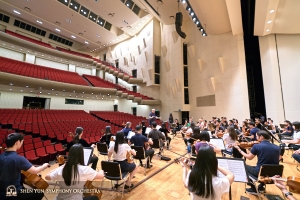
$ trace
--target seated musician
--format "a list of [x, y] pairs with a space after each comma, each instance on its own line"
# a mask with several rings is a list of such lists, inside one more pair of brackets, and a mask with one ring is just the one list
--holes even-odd
[[102, 143], [106, 143], [108, 147], [110, 144], [111, 137], [114, 135], [111, 133], [111, 128], [110, 126], [106, 126], [105, 130], [105, 134], [101, 137], [100, 142]]
[[[275, 179], [274, 182], [277, 187], [281, 190], [282, 194], [284, 194], [285, 198], [285, 199], [292, 200], [296, 200], [296, 199], [291, 192], [288, 191], [286, 185], [285, 186], [284, 181], [278, 180]], [[275, 176], [275, 178], [280, 178], [280, 176]]]
[[280, 144], [281, 150], [279, 159], [282, 163], [283, 161], [283, 160], [282, 156], [284, 155], [286, 144], [288, 144], [288, 146], [290, 149], [297, 150], [300, 148], [300, 122], [296, 121], [297, 122], [293, 122], [293, 124], [295, 131], [293, 136], [293, 140], [281, 140], [282, 144]]
[[[67, 162], [63, 165], [51, 171], [46, 175], [45, 180], [51, 180], [58, 181], [60, 189], [83, 189], [86, 181], [92, 181], [95, 179], [103, 179], [104, 175], [103, 169], [98, 172], [88, 166], [84, 166], [84, 157], [83, 148], [81, 144], [74, 144], [69, 151]], [[99, 198], [96, 196], [82, 198], [82, 193], [59, 193], [56, 198], [58, 200], [75, 199], [92, 200], [96, 200]]]
[[245, 137], [247, 141], [254, 141], [258, 140], [256, 138], [256, 134], [260, 129], [259, 130], [256, 126], [255, 128], [255, 123], [253, 122], [251, 122], [247, 125], [249, 125], [250, 132], [250, 136], [243, 136]]
[[225, 117], [224, 116], [221, 122], [221, 126], [225, 129], [227, 129], [228, 125], [227, 118]]
[[146, 130], [147, 126], [146, 128], [146, 124], [145, 121], [142, 121], [140, 126], [142, 127], [142, 136], [143, 134], [146, 138], [147, 137]]
[[216, 120], [215, 127], [216, 125], [215, 130], [215, 131], [213, 135], [211, 135], [215, 138], [217, 138], [217, 133], [219, 133], [222, 132], [220, 133], [224, 132], [225, 128], [224, 130], [223, 126], [221, 126], [221, 121], [220, 120]]
[[279, 139], [281, 140], [283, 136], [285, 136], [289, 137], [293, 136], [294, 130], [291, 122], [287, 120], [285, 121], [284, 121], [286, 126], [283, 132], [278, 134]]
[[294, 152], [292, 155], [293, 158], [299, 163], [300, 163], [300, 149], [299, 149], [295, 151]]
[[[199, 150], [195, 163], [191, 169], [189, 165], [187, 165], [184, 158], [180, 160], [180, 162], [183, 168], [183, 181], [185, 186], [189, 191], [192, 199], [208, 199], [221, 200], [224, 193], [229, 192], [230, 185], [234, 182], [234, 175], [228, 170], [222, 167], [218, 166], [218, 161], [214, 152], [211, 148], [207, 146], [202, 146]], [[225, 176], [221, 178], [217, 176], [217, 171], [219, 171]]]
[[222, 153], [230, 153], [231, 155], [233, 148], [233, 146], [237, 143], [237, 139], [238, 139], [235, 129], [233, 128], [235, 127], [229, 126], [227, 129], [226, 133], [223, 136], [223, 140], [225, 143], [225, 150], [222, 150]]
[[175, 131], [176, 134], [176, 131], [180, 131], [180, 125], [178, 119], [177, 120], [176, 118], [174, 123], [176, 124]]
[[[145, 143], [149, 143], [151, 145], [154, 143], [150, 137], [149, 139], [141, 134], [142, 132], [142, 130], [140, 126], [138, 124], [135, 129], [136, 133], [135, 135], [131, 137], [130, 141], [128, 141], [129, 145], [133, 144], [135, 146], [141, 146], [145, 147]], [[146, 158], [148, 155], [150, 159], [147, 159], [146, 169], [147, 168], [151, 168], [152, 166], [150, 163], [154, 154], [154, 150], [147, 148], [149, 149], [145, 149], [145, 154]], [[143, 166], [142, 160], [140, 160], [140, 166]]]
[[192, 133], [194, 129], [196, 126], [194, 122], [191, 122], [189, 127], [186, 132]]
[[166, 127], [166, 124], [163, 122], [160, 129], [158, 130], [165, 134], [166, 140], [168, 141], [167, 144], [167, 149], [169, 149], [169, 145], [171, 141], [171, 137], [169, 137], [168, 133], [169, 135], [169, 131]]
[[199, 134], [199, 139], [200, 141], [195, 144], [195, 148], [196, 154], [198, 153], [199, 149], [203, 146], [211, 146], [209, 147], [213, 148], [214, 152], [218, 153], [221, 152], [221, 149], [220, 149], [214, 145], [209, 143], [210, 141], [210, 136], [208, 132], [206, 131], [201, 131], [200, 136]]
[[203, 118], [200, 118], [198, 121], [197, 126], [201, 128], [199, 129], [202, 130], [204, 125], [204, 121]]
[[127, 122], [125, 126], [126, 127], [122, 129], [122, 131], [124, 134], [125, 138], [127, 138], [129, 132], [132, 131], [131, 127], [132, 123], [131, 122]]
[[[77, 127], [75, 131], [75, 133], [73, 141], [72, 141], [67, 144], [67, 149], [65, 150], [69, 151], [71, 147], [75, 144], [79, 143], [80, 144], [84, 147], [91, 147], [95, 148], [95, 144], [90, 145], [82, 138], [83, 134], [83, 128], [81, 127]], [[90, 160], [88, 164], [92, 163], [92, 166], [91, 166], [95, 171], [97, 166], [98, 161], [98, 157], [94, 155], [93, 155]]]
[[153, 139], [151, 140], [156, 139], [160, 140], [160, 152], [157, 154], [161, 155], [161, 150], [164, 146], [164, 141], [166, 140], [165, 137], [161, 132], [162, 131], [157, 130], [156, 127], [157, 126], [156, 122], [152, 122], [152, 129], [149, 133], [148, 138], [149, 138]]
[[[41, 166], [37, 167], [33, 166], [25, 157], [18, 155], [16, 151], [22, 147], [24, 139], [23, 135], [19, 133], [12, 133], [7, 136], [5, 143], [7, 147], [6, 151], [0, 155], [0, 181], [1, 179], [0, 188], [0, 200], [9, 199], [15, 199], [40, 200], [44, 197], [44, 193], [23, 193], [19, 191], [24, 188], [21, 182], [21, 169], [32, 174], [38, 174], [49, 166], [49, 164], [45, 163]], [[11, 197], [7, 196], [7, 192], [8, 186], [14, 186], [16, 190], [11, 192], [17, 192], [16, 197]]]
[[[254, 144], [249, 153], [246, 153], [241, 150], [239, 146], [235, 145], [234, 147], [246, 158], [250, 160], [252, 160], [256, 155], [257, 157], [257, 162], [256, 166], [252, 166], [246, 165], [246, 169], [248, 173], [256, 177], [258, 176], [259, 172], [261, 166], [265, 164], [274, 164], [278, 165], [279, 163], [278, 157], [280, 152], [280, 150], [277, 145], [270, 143], [270, 135], [265, 131], [261, 130], [256, 133], [256, 135], [257, 141], [261, 142], [258, 144]], [[256, 190], [253, 184], [249, 183], [251, 187], [246, 189], [246, 192], [250, 194], [256, 194]], [[258, 190], [261, 192], [265, 192], [264, 183], [260, 183], [259, 187], [258, 185]]]
[[[136, 151], [132, 149], [131, 148], [127, 143], [125, 143], [124, 137], [124, 133], [120, 131], [116, 133], [116, 141], [110, 145], [108, 152], [108, 158], [110, 161], [112, 154], [113, 156], [114, 162], [118, 162], [120, 165], [122, 173], [123, 172], [128, 172], [130, 173], [130, 177], [129, 178], [126, 182], [125, 189], [128, 189], [133, 187], [133, 184], [131, 184], [131, 181], [137, 170], [138, 169], [135, 163], [128, 163], [126, 157], [127, 159], [127, 153], [129, 153], [133, 155], [136, 155]], [[115, 187], [116, 188], [120, 185], [116, 184]]]

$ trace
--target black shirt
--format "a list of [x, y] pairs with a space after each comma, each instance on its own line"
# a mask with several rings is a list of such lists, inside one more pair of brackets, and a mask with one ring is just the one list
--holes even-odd
[[158, 130], [164, 133], [167, 138], [168, 136], [169, 131], [167, 129], [161, 128]]
[[106, 135], [103, 135], [100, 140], [101, 143], [105, 143], [104, 142], [108, 145], [106, 146], [109, 146], [111, 137], [114, 136], [110, 133]]
[[[78, 143], [82, 145], [84, 147], [90, 147], [90, 145], [83, 139], [79, 139]], [[69, 151], [69, 149], [75, 144], [72, 140], [71, 142], [67, 144], [67, 149], [65, 150]]]

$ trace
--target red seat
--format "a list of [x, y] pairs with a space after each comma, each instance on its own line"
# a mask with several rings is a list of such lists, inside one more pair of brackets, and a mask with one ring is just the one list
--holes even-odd
[[31, 144], [33, 143], [32, 140], [33, 139], [25, 139], [23, 142], [24, 145]]
[[34, 145], [35, 149], [37, 149], [43, 147], [43, 145], [42, 141], [38, 142], [35, 142]]
[[37, 148], [36, 150], [36, 154], [39, 158], [40, 156], [40, 162], [43, 163], [48, 163], [49, 161], [49, 154], [47, 154], [44, 147], [40, 147], [42, 148]]
[[45, 140], [43, 143], [43, 144], [45, 147], [48, 146], [52, 145], [50, 140]]
[[60, 155], [65, 155], [66, 150], [63, 148], [61, 143], [57, 143], [56, 145], [55, 143], [55, 149], [58, 153]]
[[38, 138], [33, 138], [33, 143], [40, 142], [42, 142], [40, 137], [36, 137]]
[[57, 150], [56, 152], [53, 145], [51, 145], [49, 146], [44, 147], [46, 148], [46, 153], [50, 155], [50, 160], [55, 160], [56, 158], [57, 153], [58, 155]]
[[34, 149], [34, 148], [33, 144], [26, 144], [28, 145], [24, 145], [24, 151], [26, 152]]
[[25, 149], [25, 156], [28, 160], [30, 162], [33, 164], [40, 164], [39, 157], [36, 156], [35, 150], [26, 151]]

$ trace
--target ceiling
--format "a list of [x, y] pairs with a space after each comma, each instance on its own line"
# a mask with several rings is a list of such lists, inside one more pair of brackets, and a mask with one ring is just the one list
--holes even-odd
[[259, 0], [261, 1], [256, 0], [255, 12], [255, 16], [254, 35], [261, 36], [272, 34], [300, 34], [300, 0]]

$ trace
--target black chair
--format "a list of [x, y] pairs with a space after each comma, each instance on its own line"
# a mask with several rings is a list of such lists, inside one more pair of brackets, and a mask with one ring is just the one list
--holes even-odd
[[163, 148], [161, 144], [162, 141], [159, 139], [151, 139], [153, 140], [153, 144], [151, 145], [150, 145], [152, 149], [158, 149], [160, 153], [159, 155], [159, 153], [157, 154], [161, 157], [162, 154], [163, 156]]
[[[101, 185], [101, 189], [103, 184], [103, 183], [105, 179], [104, 178], [105, 178], [111, 181], [111, 185], [113, 189], [113, 186], [112, 181], [122, 181], [122, 179], [125, 183], [129, 177], [129, 172], [121, 172], [120, 164], [117, 162], [101, 161], [101, 167], [104, 172], [104, 177], [102, 181]], [[121, 184], [123, 185], [122, 189], [122, 193], [121, 200], [123, 197], [125, 184]]]
[[[146, 159], [146, 164], [150, 158], [150, 157], [145, 155], [145, 152], [144, 147], [140, 146], [132, 146], [130, 147], [136, 151], [136, 155], [132, 157], [135, 159], [143, 160]], [[144, 170], [144, 174], [146, 177], [146, 165], [143, 165]]]
[[104, 156], [104, 159], [108, 154], [108, 149], [106, 143], [102, 143], [98, 142], [97, 145], [97, 149], [99, 154]]
[[[255, 186], [257, 194], [258, 194], [259, 199], [262, 199], [258, 190], [258, 185], [257, 187], [256, 183], [259, 183], [259, 179], [258, 177], [267, 177], [272, 177], [276, 175], [282, 176], [284, 167], [283, 165], [276, 165], [270, 164], [266, 164], [261, 166], [258, 176], [256, 177], [250, 174], [249, 173], [249, 177], [252, 181], [254, 186]], [[274, 184], [274, 182], [272, 180], [271, 182], [267, 182], [266, 184]]]

